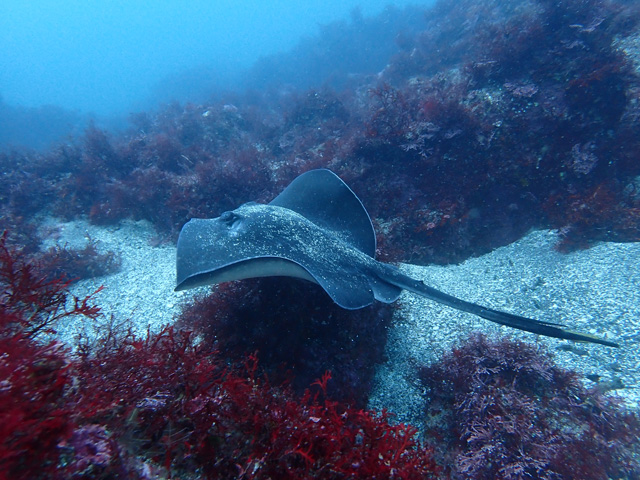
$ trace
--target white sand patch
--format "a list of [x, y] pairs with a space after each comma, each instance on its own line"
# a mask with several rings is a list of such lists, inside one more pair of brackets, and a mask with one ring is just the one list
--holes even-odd
[[[148, 329], [152, 332], [157, 332], [165, 325], [173, 323], [183, 301], [191, 299], [197, 289], [187, 292], [174, 292], [175, 282], [175, 245], [170, 244], [156, 245], [156, 234], [151, 224], [144, 221], [123, 221], [119, 226], [103, 227], [92, 225], [86, 221], [60, 222], [50, 218], [42, 228], [52, 232], [56, 243], [74, 248], [84, 248], [89, 238], [96, 241], [99, 252], [112, 251], [121, 257], [122, 265], [120, 272], [111, 275], [84, 280], [72, 285], [71, 292], [80, 298], [95, 292], [99, 287], [105, 286], [93, 299], [93, 303], [101, 307], [102, 315], [95, 323], [82, 318], [74, 322], [66, 322], [57, 327], [59, 338], [72, 345], [76, 336], [81, 333], [92, 337], [109, 322], [112, 315], [116, 322], [127, 321], [137, 335], [145, 336]], [[48, 243], [55, 242], [51, 238]]]

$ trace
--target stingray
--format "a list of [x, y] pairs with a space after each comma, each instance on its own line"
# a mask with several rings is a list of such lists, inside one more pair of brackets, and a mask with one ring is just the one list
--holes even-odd
[[307, 171], [298, 177], [269, 204], [247, 203], [214, 219], [192, 219], [183, 226], [177, 244], [177, 291], [200, 286], [257, 277], [282, 276], [297, 277], [317, 284], [342, 308], [352, 310], [369, 306], [376, 300], [387, 303], [396, 301], [404, 289], [458, 310], [470, 313], [499, 324], [550, 337], [617, 346], [614, 342], [585, 333], [572, 331], [559, 324], [529, 318], [488, 308], [465, 301], [440, 291], [404, 274], [395, 266], [375, 260], [376, 238], [371, 219], [359, 198], [336, 174], [326, 169]]

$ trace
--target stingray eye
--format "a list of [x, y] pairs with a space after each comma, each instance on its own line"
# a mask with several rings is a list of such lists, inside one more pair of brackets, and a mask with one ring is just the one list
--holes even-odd
[[225, 212], [219, 217], [221, 221], [227, 225], [232, 234], [238, 234], [243, 222], [242, 221], [242, 217], [236, 213], [231, 211]]
[[236, 219], [237, 219], [237, 215], [233, 213], [235, 212], [230, 211], [226, 211], [220, 215], [219, 219], [223, 222], [230, 226], [231, 226]]

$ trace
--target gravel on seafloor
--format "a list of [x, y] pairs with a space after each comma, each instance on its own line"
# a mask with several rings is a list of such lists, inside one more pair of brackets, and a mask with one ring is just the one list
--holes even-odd
[[[418, 367], [434, 361], [473, 332], [482, 332], [493, 338], [506, 335], [529, 342], [539, 343], [550, 349], [559, 365], [582, 372], [625, 399], [631, 407], [640, 406], [640, 353], [637, 347], [640, 337], [640, 243], [601, 243], [587, 250], [566, 254], [555, 251], [556, 233], [549, 231], [534, 231], [518, 241], [477, 258], [470, 259], [458, 265], [442, 266], [400, 265], [403, 272], [451, 295], [492, 308], [565, 325], [571, 329], [598, 335], [617, 341], [622, 345], [618, 349], [593, 344], [577, 343], [544, 337], [500, 326], [470, 314], [461, 312], [407, 292], [401, 295], [387, 346], [387, 361], [379, 367], [369, 406], [378, 410], [385, 408], [396, 415], [396, 420], [421, 426], [425, 393], [416, 376]], [[71, 344], [79, 332], [92, 336], [111, 319], [128, 322], [138, 335], [158, 331], [175, 320], [182, 304], [204, 289], [175, 292], [175, 244], [159, 244], [153, 227], [147, 222], [124, 221], [119, 226], [99, 227], [82, 220], [65, 223], [49, 218], [42, 231], [55, 232], [46, 242], [80, 248], [90, 239], [96, 242], [100, 251], [112, 251], [121, 256], [122, 267], [119, 273], [77, 282], [71, 292], [81, 298], [104, 286], [93, 300], [102, 309], [103, 315], [97, 322], [79, 321], [58, 326], [58, 337]]]

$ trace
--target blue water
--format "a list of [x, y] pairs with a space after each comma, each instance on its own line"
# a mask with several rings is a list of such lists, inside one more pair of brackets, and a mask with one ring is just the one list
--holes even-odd
[[410, 0], [327, 0], [275, 0], [267, 2], [259, 0], [198, 0], [186, 2], [175, 0], [148, 2], [124, 0], [105, 1], [89, 0], [75, 1], [41, 0], [34, 2], [19, 0], [3, 0], [0, 11], [0, 99], [12, 106], [37, 107], [44, 105], [55, 105], [63, 108], [102, 115], [118, 115], [155, 106], [158, 101], [196, 100], [212, 87], [223, 89], [237, 83], [242, 71], [261, 57], [290, 49], [302, 38], [317, 34], [318, 26], [360, 15], [379, 15], [390, 2], [399, 7], [408, 4]]

